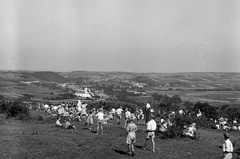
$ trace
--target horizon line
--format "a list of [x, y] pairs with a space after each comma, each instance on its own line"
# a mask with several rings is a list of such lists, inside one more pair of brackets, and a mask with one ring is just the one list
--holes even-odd
[[148, 73], [146, 74], [150, 73], [154, 73], [159, 74], [157, 73], [164, 74], [174, 74], [189, 73], [240, 73], [240, 72], [218, 72], [220, 71], [213, 72], [215, 71], [207, 72], [197, 72], [199, 71], [194, 72], [190, 71], [192, 72], [155, 72], [157, 71], [153, 72], [141, 72], [125, 71], [95, 71], [91, 70], [91, 71], [84, 70], [80, 70], [66, 71], [59, 71], [43, 70], [19, 70], [11, 69], [13, 70], [5, 69], [1, 69], [0, 71], [9, 72], [7, 71], [11, 72], [9, 71], [15, 72], [13, 71], [18, 72], [16, 71], [23, 72], [50, 72], [62, 73], [71, 72], [102, 72], [107, 73], [107, 72], [111, 73], [115, 72], [124, 73], [134, 73], [139, 74], [137, 73], [141, 74]]

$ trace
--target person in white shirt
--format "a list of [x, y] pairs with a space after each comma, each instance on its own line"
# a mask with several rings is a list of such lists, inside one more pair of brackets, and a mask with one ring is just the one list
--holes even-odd
[[125, 120], [124, 129], [126, 129], [130, 118], [131, 118], [131, 114], [129, 110], [128, 109], [127, 107], [126, 109], [125, 116]]
[[100, 134], [99, 133], [99, 127], [101, 129], [102, 133], [101, 133], [103, 136], [103, 125], [102, 127], [104, 120], [104, 115], [103, 110], [101, 107], [100, 109], [96, 116], [97, 118], [97, 131], [96, 135]]
[[145, 150], [146, 150], [147, 142], [151, 137], [152, 141], [151, 139], [152, 142], [153, 152], [155, 152], [155, 140], [154, 142], [155, 137], [155, 133], [157, 126], [156, 122], [155, 121], [153, 116], [152, 115], [151, 119], [147, 124], [147, 131], [146, 129], [147, 135], [144, 147], [142, 148]]
[[114, 108], [112, 108], [111, 113], [112, 113], [113, 119], [114, 119], [116, 111], [116, 109]]
[[56, 127], [62, 127], [61, 121], [60, 123], [61, 118], [59, 117], [56, 122]]
[[123, 109], [122, 111], [122, 107], [120, 107], [116, 110], [117, 118], [118, 125], [120, 125], [121, 116]]
[[227, 133], [225, 133], [224, 136], [225, 141], [224, 142], [223, 147], [222, 145], [224, 157], [223, 159], [232, 159], [233, 158], [232, 154], [233, 150], [233, 146], [231, 141], [229, 139], [229, 134]]

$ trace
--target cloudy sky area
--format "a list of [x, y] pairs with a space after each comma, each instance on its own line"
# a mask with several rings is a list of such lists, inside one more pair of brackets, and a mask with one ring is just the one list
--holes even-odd
[[82, 0], [0, 0], [0, 53], [1, 57], [0, 70], [11, 70], [60, 71], [122, 71], [145, 72], [160, 72], [164, 73], [173, 72], [240, 72], [240, 0], [209, 0], [205, 1], [193, 0]]

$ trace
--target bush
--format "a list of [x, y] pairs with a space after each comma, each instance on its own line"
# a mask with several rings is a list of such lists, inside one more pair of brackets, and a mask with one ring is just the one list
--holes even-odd
[[238, 139], [233, 142], [234, 152], [238, 154], [236, 155], [240, 155], [240, 139]]
[[42, 116], [38, 115], [37, 117], [37, 121], [44, 121], [44, 118]]
[[[215, 123], [207, 118], [203, 117], [199, 117], [191, 116], [192, 117], [185, 115], [186, 116], [176, 115], [175, 118], [172, 118], [172, 126], [168, 126], [168, 127], [167, 131], [163, 132], [158, 132], [161, 134], [161, 138], [165, 138], [164, 139], [168, 138], [172, 138], [183, 137], [183, 132], [185, 128], [186, 125], [187, 127], [193, 123], [196, 123], [197, 128], [211, 128], [211, 129], [215, 128]], [[158, 118], [156, 120], [159, 124], [160, 119]]]
[[7, 111], [8, 107], [8, 105], [4, 102], [2, 102], [0, 106], [0, 113], [5, 113]]
[[6, 102], [1, 103], [0, 110], [0, 112], [6, 114], [6, 118], [14, 118], [22, 120], [25, 120], [30, 118], [29, 109], [23, 105], [22, 104], [21, 102], [16, 101], [14, 102], [4, 103]]

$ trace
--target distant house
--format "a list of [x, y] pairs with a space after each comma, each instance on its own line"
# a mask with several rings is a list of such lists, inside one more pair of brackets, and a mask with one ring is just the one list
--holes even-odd
[[29, 86], [32, 86], [34, 84], [39, 84], [41, 82], [39, 81], [20, 81], [21, 84], [25, 84]]
[[143, 83], [135, 83], [134, 82], [133, 87], [144, 88], [144, 86], [147, 84]]

